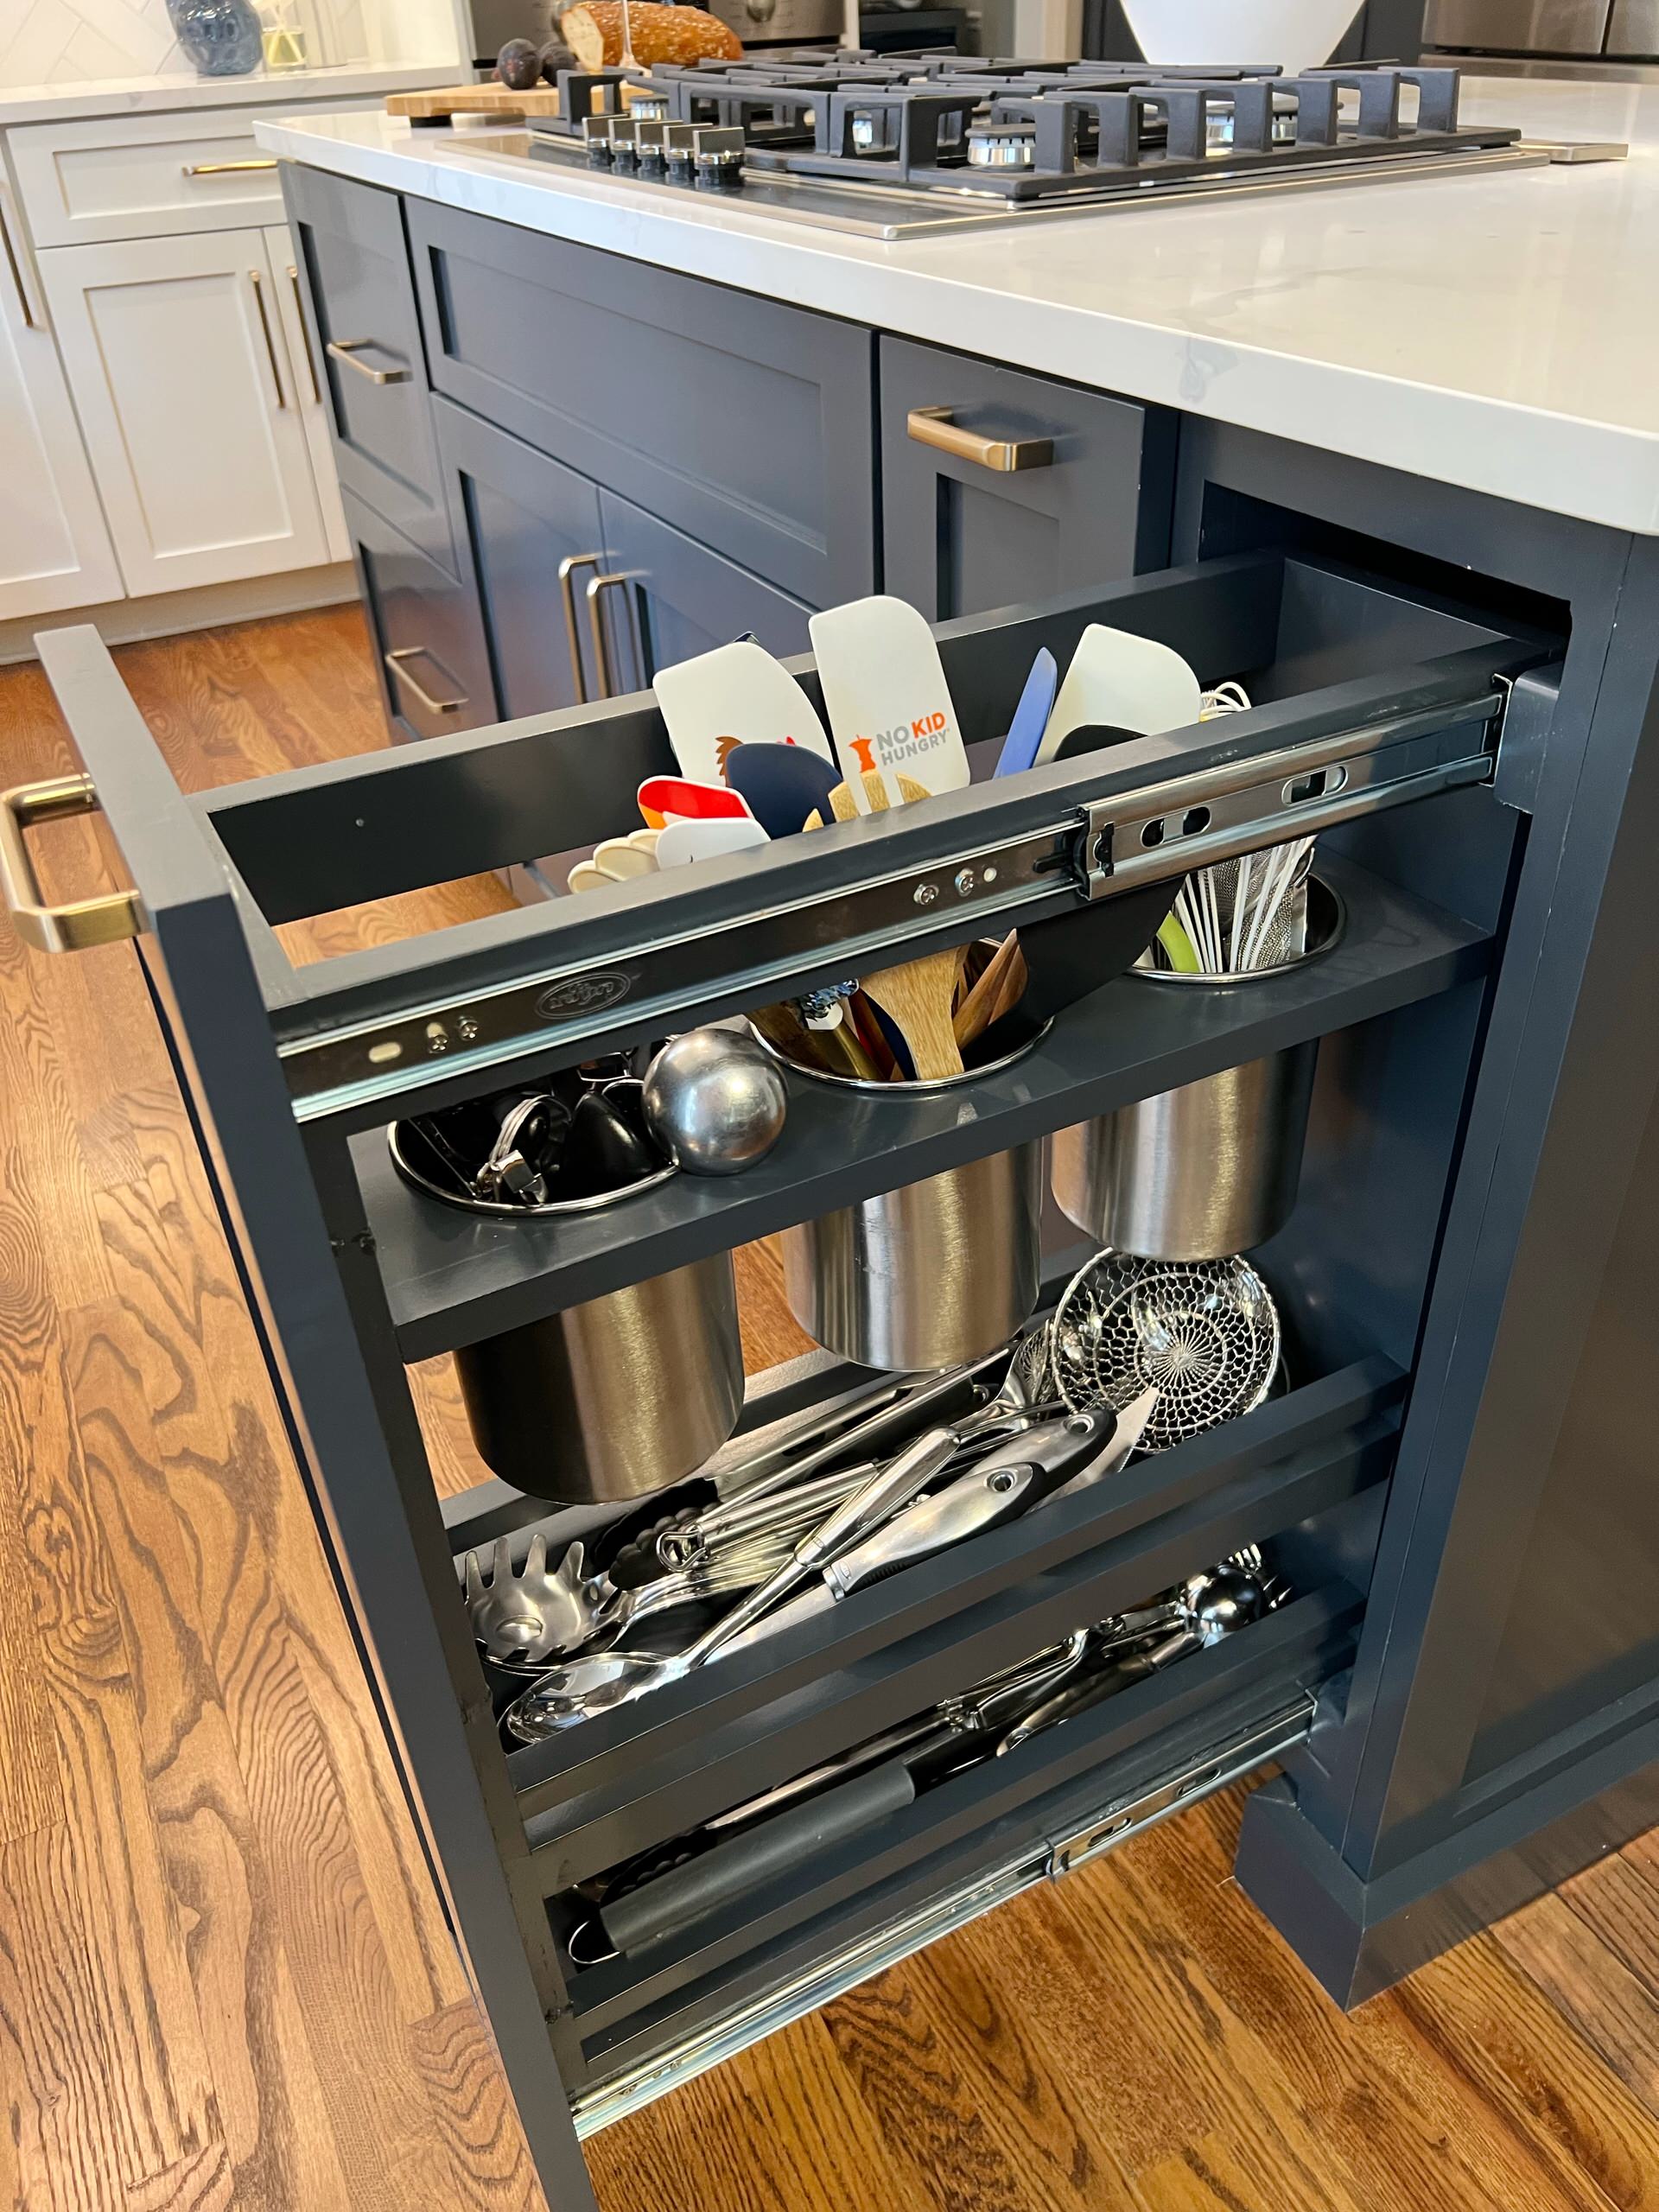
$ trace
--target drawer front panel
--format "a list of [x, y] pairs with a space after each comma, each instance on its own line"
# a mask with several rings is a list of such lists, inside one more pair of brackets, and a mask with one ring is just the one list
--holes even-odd
[[433, 382], [439, 390], [811, 606], [822, 606], [870, 591], [874, 583], [871, 334], [851, 326], [443, 207], [410, 201], [408, 214]]
[[[1123, 579], [1166, 558], [1173, 453], [1173, 429], [1158, 410], [994, 366], [938, 349], [883, 337], [880, 354], [886, 588], [917, 606], [931, 620], [950, 620]], [[951, 453], [921, 437], [944, 437], [966, 449]], [[1009, 444], [1026, 465], [1007, 468]]]
[[[267, 225], [283, 219], [282, 194], [277, 162], [255, 142], [254, 124], [263, 117], [290, 111], [279, 105], [270, 109], [233, 109], [213, 116], [174, 113], [19, 126], [7, 135], [33, 242], [42, 247]], [[359, 99], [337, 104], [348, 108], [378, 105]]]
[[435, 561], [454, 570], [457, 563], [443, 492], [400, 202], [395, 194], [289, 164], [283, 181], [315, 362], [318, 365], [340, 481]]
[[424, 556], [349, 493], [341, 494], [393, 735], [400, 740], [445, 734], [491, 723], [499, 715], [476, 595], [469, 578], [458, 580]]
[[[582, 588], [605, 567], [598, 493], [588, 480], [437, 396], [433, 404], [455, 537], [469, 548], [478, 576], [480, 606], [504, 715], [509, 719], [571, 705], [597, 696], [597, 664]], [[559, 572], [562, 562], [589, 556], [568, 580], [572, 620], [569, 620]]]
[[602, 627], [613, 690], [624, 693], [652, 684], [657, 671], [747, 633], [779, 658], [804, 652], [809, 645], [809, 608], [625, 501], [602, 492], [600, 506], [610, 574], [626, 580], [598, 593], [593, 617]]

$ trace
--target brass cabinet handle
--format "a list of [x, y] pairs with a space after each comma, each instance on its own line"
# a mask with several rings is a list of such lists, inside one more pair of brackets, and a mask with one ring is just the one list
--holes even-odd
[[349, 366], [377, 385], [388, 385], [409, 380], [410, 372], [406, 366], [388, 370], [377, 369], [355, 357], [359, 350], [367, 346], [376, 346], [378, 342], [368, 337], [346, 340], [330, 340], [324, 348], [329, 356]]
[[272, 329], [260, 275], [256, 270], [249, 270], [249, 275], [276, 392], [276, 404], [279, 410], [285, 410], [288, 404], [282, 379]]
[[1001, 441], [965, 429], [955, 423], [953, 407], [929, 406], [910, 410], [906, 417], [906, 433], [909, 439], [997, 473], [1012, 473], [1051, 466], [1053, 460], [1053, 442], [1050, 437]]
[[144, 925], [138, 893], [130, 890], [58, 906], [45, 902], [25, 846], [23, 833], [29, 825], [96, 811], [100, 802], [90, 777], [75, 774], [17, 786], [0, 794], [0, 890], [19, 938], [36, 950], [47, 953], [73, 951], [137, 937]]
[[321, 394], [315, 360], [311, 352], [309, 334], [305, 323], [302, 302], [296, 264], [289, 264], [287, 270], [292, 289], [296, 321], [300, 333], [302, 348], [308, 373], [313, 404], [321, 405]]
[[7, 213], [3, 206], [0, 204], [0, 242], [3, 245], [11, 279], [16, 289], [24, 327], [37, 329], [41, 327], [34, 315], [19, 257], [10, 231]]
[[423, 707], [431, 713], [445, 715], [458, 711], [467, 703], [467, 695], [462, 692], [454, 698], [438, 698], [425, 690], [407, 664], [413, 658], [426, 658], [440, 669], [442, 664], [422, 645], [388, 650], [384, 656], [385, 664], [397, 682], [408, 689]]
[[577, 614], [573, 579], [577, 569], [599, 567], [604, 557], [600, 551], [569, 555], [559, 563], [557, 575], [563, 601], [575, 703], [589, 702], [582, 662]]
[[181, 165], [181, 175], [188, 179], [226, 174], [274, 171], [278, 165], [276, 156], [228, 161], [188, 163]]
[[602, 573], [593, 577], [586, 587], [590, 626], [594, 640], [600, 697], [606, 700], [619, 696], [616, 672], [613, 664], [602, 617], [601, 597], [606, 589], [624, 587], [644, 571], [632, 570]]

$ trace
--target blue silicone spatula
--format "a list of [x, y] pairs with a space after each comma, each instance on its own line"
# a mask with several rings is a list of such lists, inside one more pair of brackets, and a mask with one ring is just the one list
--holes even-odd
[[1058, 666], [1052, 652], [1043, 647], [1034, 659], [993, 773], [998, 778], [1032, 767], [1053, 707], [1058, 684]]

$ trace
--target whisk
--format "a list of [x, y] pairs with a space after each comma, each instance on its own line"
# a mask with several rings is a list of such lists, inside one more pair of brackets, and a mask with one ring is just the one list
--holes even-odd
[[1192, 972], [1220, 974], [1250, 972], [1278, 964], [1299, 953], [1306, 921], [1305, 885], [1315, 841], [1302, 837], [1268, 850], [1195, 871], [1184, 883], [1175, 902], [1173, 918], [1192, 951], [1192, 965], [1181, 958], [1181, 940], [1162, 940], [1173, 963]]

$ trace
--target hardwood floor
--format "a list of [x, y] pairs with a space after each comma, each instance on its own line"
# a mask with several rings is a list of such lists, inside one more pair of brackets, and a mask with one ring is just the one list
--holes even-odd
[[[129, 949], [49, 962], [25, 954], [0, 924], [0, 2204], [40, 2212], [534, 2212], [541, 2200], [405, 1818]], [[1228, 1878], [1236, 1800], [1198, 1808], [1066, 1881], [1020, 1899], [593, 2141], [589, 2158], [607, 2212], [1305, 2212], [1503, 2206], [1510, 2212], [1659, 2207], [1659, 1841], [1644, 1839], [1347, 2020], [1328, 2005]], [[380, 744], [380, 715], [359, 620], [350, 608], [126, 648], [120, 664], [178, 776], [191, 789]], [[7, 784], [73, 765], [37, 670], [0, 671], [0, 772]], [[497, 903], [489, 881], [445, 887], [418, 904], [302, 925], [311, 953]], [[479, 1476], [446, 1363], [415, 1376], [439, 1483], [459, 1487]], [[768, 1253], [743, 1259], [750, 1363], [797, 1349]], [[101, 865], [92, 826], [76, 822], [41, 837], [58, 889], [92, 889]]]

